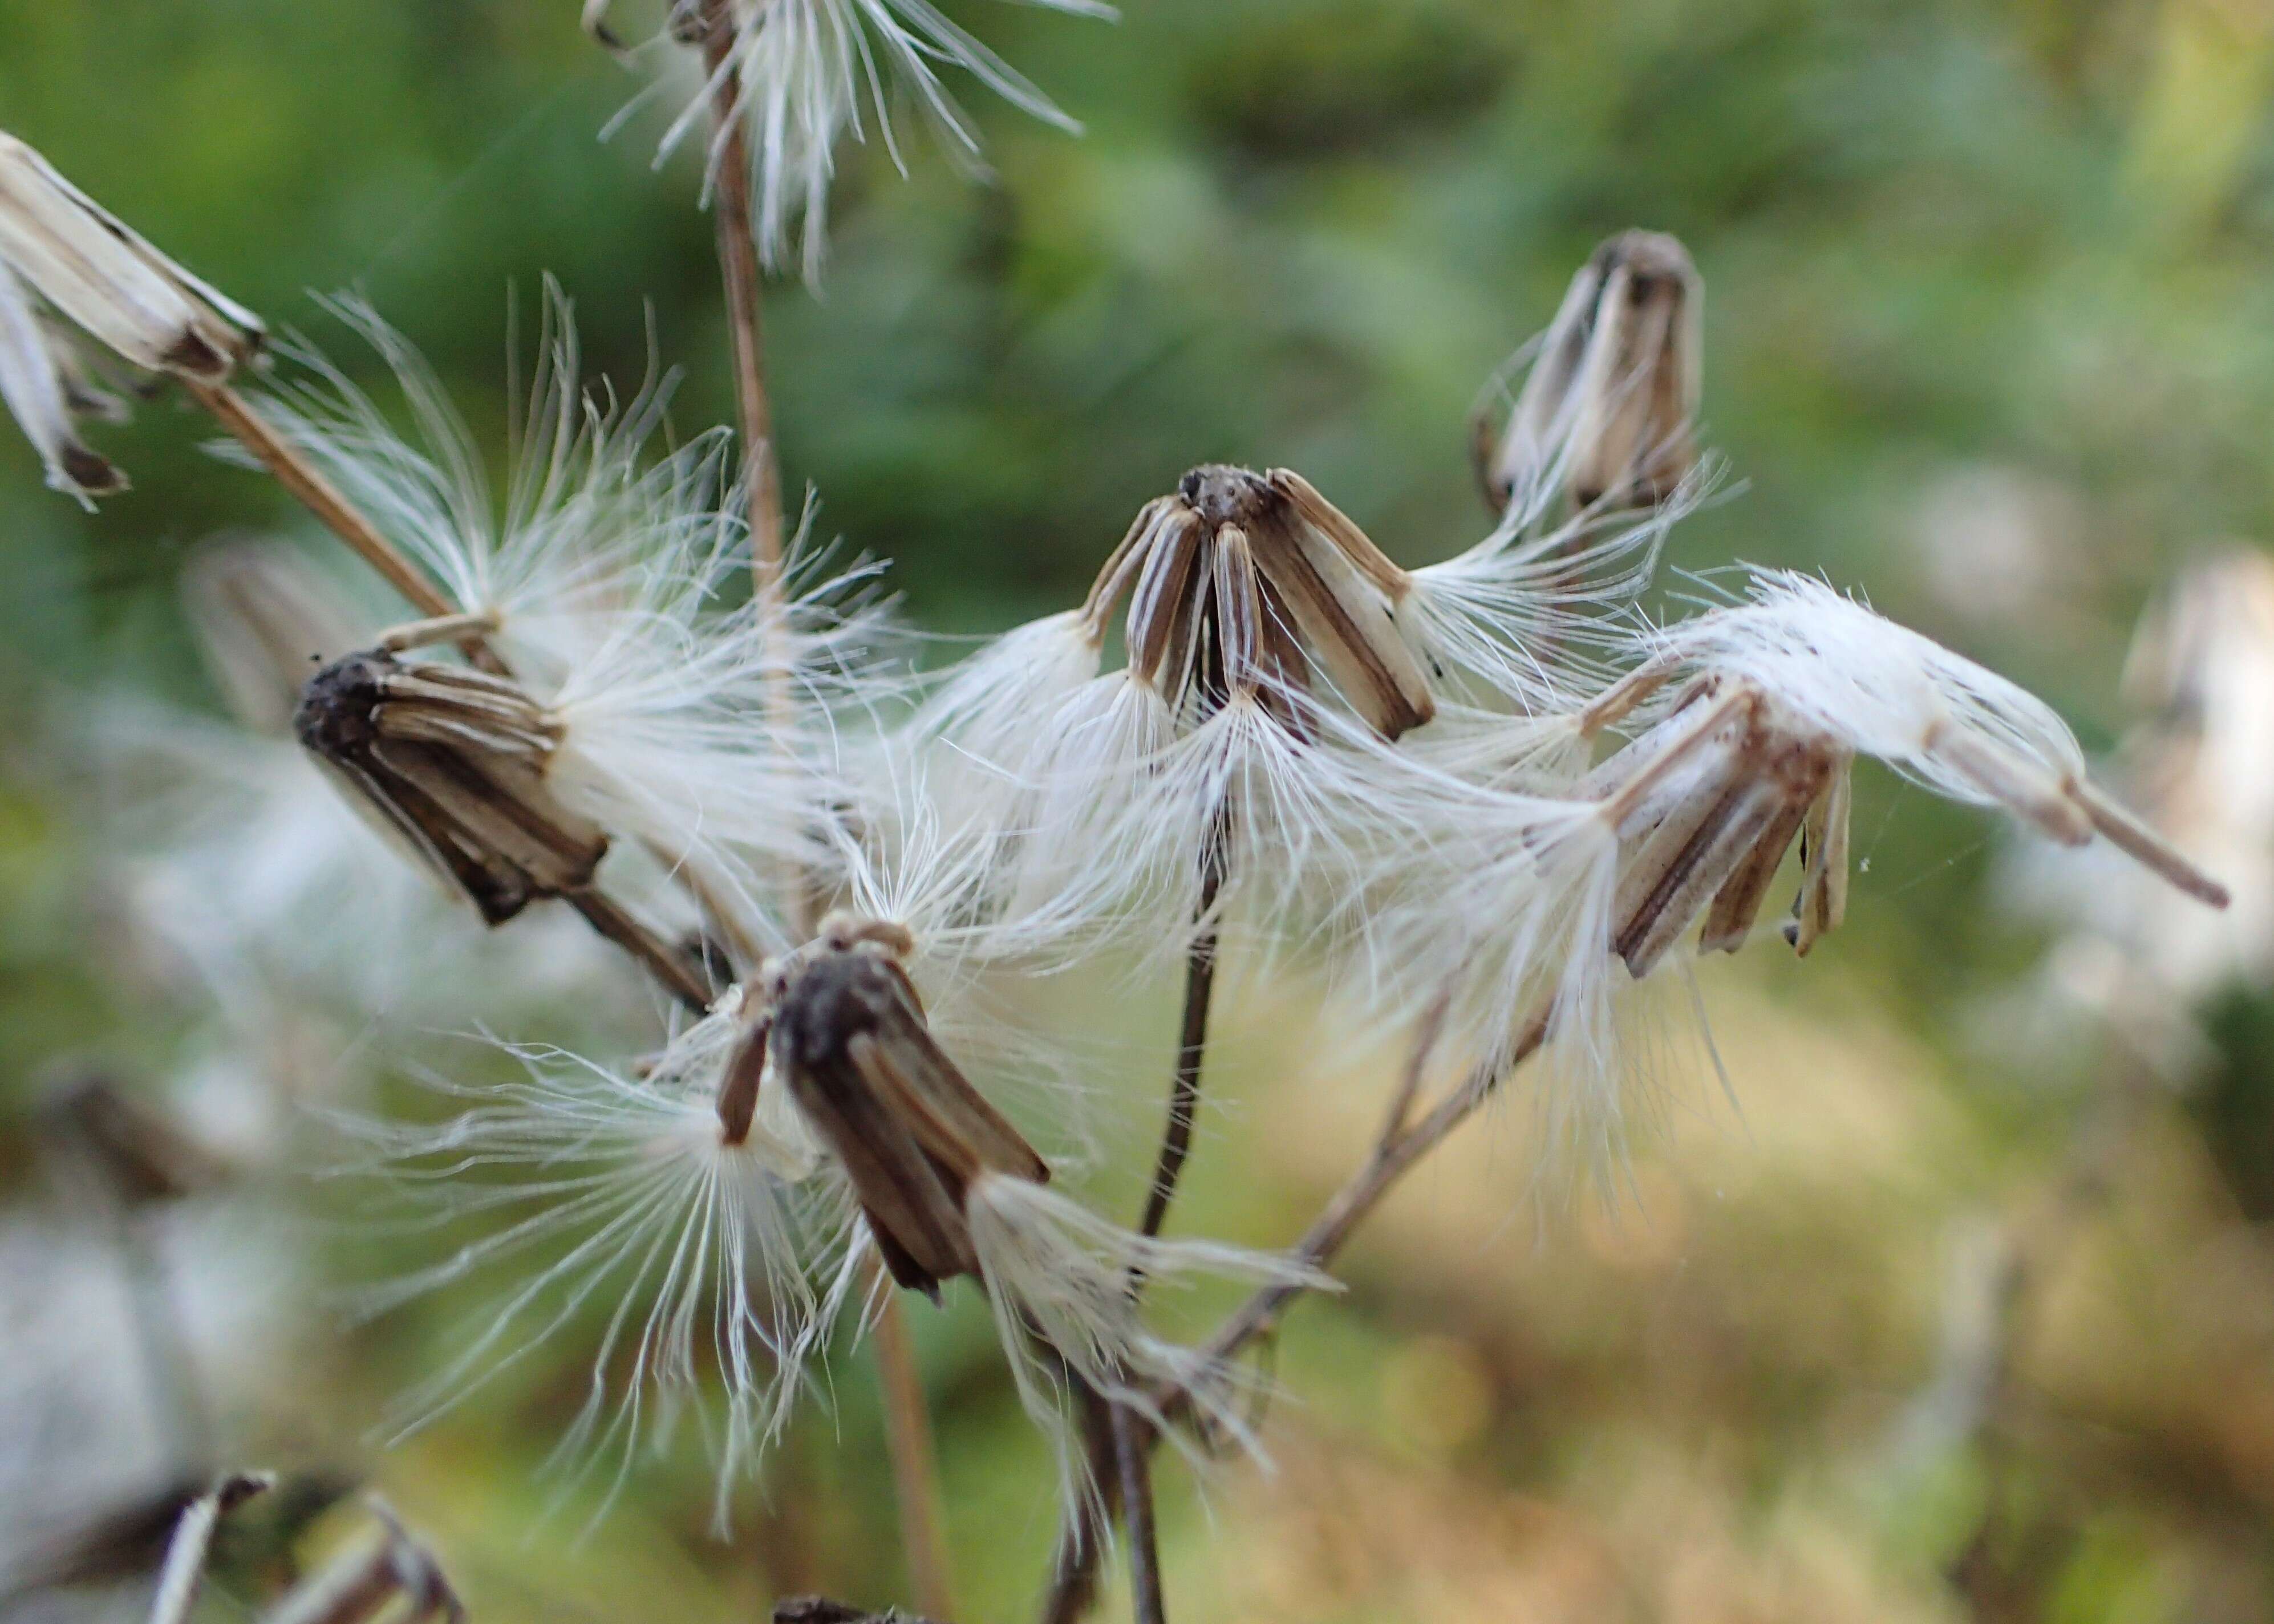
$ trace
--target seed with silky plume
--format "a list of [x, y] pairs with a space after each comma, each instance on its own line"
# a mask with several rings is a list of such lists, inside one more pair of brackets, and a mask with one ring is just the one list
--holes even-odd
[[84, 417], [116, 417], [122, 411], [117, 397], [94, 386], [72, 335], [47, 317], [50, 311], [133, 368], [217, 385], [259, 350], [266, 334], [260, 320], [172, 261], [64, 178], [37, 151], [11, 135], [0, 132], [0, 395], [41, 456], [49, 485], [86, 502], [126, 488], [123, 473], [78, 438], [75, 423]]
[[348, 1116], [341, 1124], [368, 1153], [341, 1171], [375, 1181], [380, 1197], [365, 1224], [458, 1237], [438, 1260], [359, 1293], [359, 1311], [377, 1316], [461, 1283], [486, 1291], [485, 1304], [456, 1351], [393, 1405], [388, 1425], [406, 1435], [468, 1400], [500, 1373], [599, 1319], [584, 1402], [553, 1456], [575, 1479], [613, 1457], [620, 1477], [639, 1444], [718, 1387], [724, 1424], [704, 1429], [717, 1459], [719, 1517], [733, 1484], [757, 1465], [804, 1386], [803, 1369], [857, 1283], [847, 1250], [852, 1214], [842, 1184], [784, 1094], [762, 1101], [733, 1143], [721, 1132], [720, 1095], [745, 1024], [739, 991], [636, 1066], [591, 1061], [549, 1047], [509, 1048], [521, 1074], [506, 1081], [461, 1082], [430, 1072], [426, 1086], [459, 1109], [440, 1122], [395, 1124]]
[[[1652, 635], [1650, 658], [1597, 701], [1580, 722], [1586, 733], [1616, 722], [1686, 671], [1716, 682], [1704, 715], [1735, 706], [1773, 705], [1778, 733], [1818, 737], [1834, 756], [1875, 756], [1924, 786], [1957, 801], [1998, 807], [2067, 846], [2083, 846], [2100, 835], [2176, 888], [2216, 908], [2227, 906], [2227, 890], [2089, 780], [2082, 750], [2065, 723], [2043, 702], [2006, 680], [1803, 575], [1759, 571], [1752, 578], [1751, 601], [1709, 611]], [[1826, 861], [1844, 845], [1844, 792], [1826, 801], [1817, 853]], [[1677, 711], [1661, 725], [1686, 740]], [[1703, 690], [1680, 689], [1676, 703], [1687, 707]], [[1836, 914], [1836, 905], [1821, 892], [1818, 906]], [[1812, 941], [1805, 917], [1797, 934]]]
[[825, 921], [817, 939], [773, 966], [719, 1099], [727, 1139], [745, 1128], [763, 1077], [779, 1079], [849, 1184], [879, 1254], [896, 1283], [937, 1299], [945, 1282], [971, 1276], [987, 1294], [1024, 1402], [1055, 1445], [1070, 1498], [1096, 1492], [1073, 1434], [1052, 1355], [1098, 1393], [1155, 1415], [1154, 1391], [1175, 1387], [1195, 1393], [1206, 1418], [1235, 1437], [1246, 1437], [1227, 1394], [1235, 1379], [1201, 1355], [1154, 1339], [1138, 1322], [1130, 1279], [1207, 1274], [1317, 1287], [1324, 1277], [1290, 1260], [1207, 1243], [1149, 1241], [1105, 1222], [1049, 1188], [1050, 1165], [970, 1081], [933, 1036], [906, 964], [915, 945], [906, 929], [890, 922], [838, 915]]
[[1528, 350], [1531, 368], [1504, 429], [1495, 434], [1487, 412], [1475, 425], [1475, 455], [1480, 480], [1495, 513], [1539, 511], [1561, 489], [1576, 508], [1648, 506], [1668, 500], [1698, 463], [1693, 432], [1702, 380], [1702, 282], [1683, 244], [1665, 234], [1630, 229], [1605, 240], [1577, 274], [1553, 322]]
[[[732, 74], [748, 135], [757, 248], [770, 268], [800, 257], [807, 278], [818, 277], [825, 255], [828, 198], [840, 138], [868, 139], [870, 121], [896, 166], [902, 162], [890, 105], [896, 91], [922, 109], [953, 156], [976, 169], [981, 149], [977, 132], [941, 78], [942, 67], [964, 72], [1023, 112], [1073, 133], [1081, 127], [1005, 61], [926, 0], [674, 0], [671, 31], [687, 42], [703, 43], [713, 27], [724, 26], [732, 35], [717, 59], [711, 90], [669, 130], [662, 145], [667, 153], [708, 117], [711, 97]], [[1052, 10], [1106, 19], [1118, 15], [1103, 0], [1033, 0]], [[606, 29], [606, 0], [587, 0], [584, 13], [586, 28], [599, 37]]]

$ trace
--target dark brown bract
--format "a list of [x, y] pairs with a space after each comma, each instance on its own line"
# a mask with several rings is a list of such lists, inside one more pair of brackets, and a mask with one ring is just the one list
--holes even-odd
[[1306, 480], [1286, 469], [1260, 473], [1228, 465], [1204, 465], [1186, 473], [1177, 493], [1148, 503], [1102, 571], [1084, 607], [1085, 622], [1101, 642], [1108, 616], [1125, 592], [1130, 598], [1126, 630], [1129, 668], [1181, 718], [1198, 722], [1236, 700], [1256, 703], [1295, 732], [1308, 732], [1306, 700], [1321, 673], [1367, 724], [1388, 740], [1431, 719], [1436, 708], [1426, 672], [1399, 630], [1396, 614], [1411, 579]]
[[936, 1295], [941, 1281], [980, 1271], [964, 1207], [970, 1185], [984, 1173], [1047, 1184], [1050, 1172], [1040, 1155], [969, 1082], [934, 1038], [902, 960], [913, 945], [900, 926], [836, 917], [824, 922], [820, 936], [769, 971], [764, 997], [726, 1073], [718, 1107], [727, 1143], [739, 1143], [749, 1132], [762, 1078], [769, 1068], [789, 1086], [802, 1116], [826, 1142], [853, 1184], [882, 1258], [899, 1285]]
[[322, 669], [305, 685], [293, 721], [300, 742], [347, 783], [357, 803], [378, 814], [384, 827], [405, 840], [435, 873], [472, 900], [492, 926], [511, 920], [537, 898], [579, 892], [589, 886], [609, 842], [599, 825], [565, 807], [547, 786], [544, 774], [560, 740], [560, 729], [526, 694], [506, 678], [440, 662], [405, 663], [383, 651], [353, 654]]

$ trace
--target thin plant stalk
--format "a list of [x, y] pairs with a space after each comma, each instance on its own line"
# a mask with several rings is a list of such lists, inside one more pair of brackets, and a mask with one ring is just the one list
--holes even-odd
[[1216, 906], [1226, 876], [1227, 813], [1220, 810], [1211, 825], [1201, 864], [1201, 889], [1193, 916], [1196, 932], [1187, 954], [1186, 985], [1178, 1047], [1163, 1139], [1139, 1231], [1148, 1239], [1160, 1235], [1190, 1152], [1199, 1103], [1219, 943]]
[[[1321, 1211], [1290, 1253], [1296, 1263], [1322, 1270], [1406, 1173], [1447, 1139], [1487, 1101], [1517, 1067], [1537, 1052], [1547, 1037], [1549, 1012], [1545, 1008], [1527, 1023], [1502, 1063], [1479, 1067], [1417, 1120], [1412, 1116], [1442, 1015], [1434, 1013], [1424, 1022], [1393, 1103], [1367, 1158]], [[1095, 1587], [1102, 1541], [1084, 1536], [1079, 1512], [1061, 1528], [1054, 1571], [1040, 1616], [1048, 1624], [1070, 1624], [1083, 1614]], [[1203, 1367], [1232, 1358], [1271, 1329], [1304, 1288], [1276, 1283], [1260, 1288], [1227, 1319], [1203, 1349]], [[1172, 1387], [1152, 1394], [1154, 1412], [1172, 1423], [1190, 1412], [1190, 1394]], [[1157, 1443], [1157, 1435], [1140, 1422], [1133, 1443], [1147, 1449]]]
[[184, 378], [183, 386], [296, 498], [425, 616], [438, 620], [454, 618], [461, 613], [433, 582], [402, 554], [331, 482], [261, 416], [252, 403], [227, 384], [209, 384]]
[[[1187, 954], [1186, 986], [1178, 1044], [1163, 1134], [1139, 1230], [1148, 1239], [1160, 1235], [1189, 1155], [1199, 1106], [1220, 938], [1216, 906], [1227, 873], [1228, 803], [1212, 817], [1200, 863], [1201, 888], [1193, 913], [1195, 932]], [[1148, 1453], [1151, 1442], [1141, 1420], [1122, 1405], [1105, 1405], [1126, 1531], [1133, 1613], [1139, 1624], [1164, 1624], [1164, 1603], [1154, 1527]], [[1142, 1294], [1142, 1271], [1133, 1267], [1129, 1278], [1132, 1300]], [[1081, 1537], [1092, 1547], [1103, 1538], [1102, 1528]]]
[[[783, 517], [780, 477], [764, 359], [762, 282], [749, 193], [750, 162], [742, 121], [742, 86], [733, 57], [735, 29], [729, 0], [702, 0], [695, 12], [699, 48], [709, 77], [714, 134], [709, 183], [731, 344], [749, 501], [754, 590], [762, 626], [778, 628], [785, 613]], [[944, 1619], [953, 1613], [937, 1452], [905, 1315], [895, 1291], [883, 1293], [876, 1329], [877, 1360], [904, 1548], [920, 1607]], [[810, 887], [794, 868], [782, 876], [785, 912], [801, 936], [812, 929]], [[794, 733], [794, 698], [786, 680], [776, 680], [766, 695], [770, 721], [787, 745]]]
[[1143, 1421], [1125, 1405], [1111, 1406], [1111, 1423], [1124, 1507], [1123, 1518], [1128, 1541], [1133, 1624], [1167, 1624], [1160, 1571], [1150, 1465], [1149, 1440], [1143, 1436]]
[[885, 1285], [873, 1337], [906, 1562], [918, 1607], [937, 1620], [953, 1616], [953, 1583], [932, 1433], [911, 1336], [899, 1292]]
[[781, 485], [765, 367], [762, 302], [763, 281], [750, 199], [750, 162], [741, 117], [742, 85], [733, 56], [736, 30], [729, 0], [704, 0], [698, 16], [701, 54], [709, 76], [714, 135], [709, 184], [730, 335], [736, 402], [749, 483], [754, 586], [762, 605], [779, 613], [784, 563]]
[[646, 925], [598, 889], [589, 888], [568, 893], [564, 898], [600, 935], [618, 946], [642, 966], [662, 989], [697, 1018], [708, 1012], [714, 995], [686, 955], [661, 939]]

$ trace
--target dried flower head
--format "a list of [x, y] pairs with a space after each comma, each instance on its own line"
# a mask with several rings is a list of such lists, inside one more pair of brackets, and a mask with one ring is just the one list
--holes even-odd
[[[315, 379], [275, 406], [282, 429], [406, 554], [427, 565], [461, 613], [454, 624], [405, 629], [437, 641], [472, 632], [503, 658], [515, 693], [488, 692], [478, 703], [512, 710], [562, 809], [692, 874], [736, 913], [738, 933], [786, 944], [786, 927], [763, 906], [764, 879], [782, 864], [806, 861], [836, 791], [828, 770], [836, 710], [877, 702], [881, 679], [871, 659], [885, 619], [867, 590], [874, 572], [858, 562], [840, 572], [801, 536], [779, 608], [749, 599], [747, 534], [722, 436], [708, 436], [652, 461], [644, 447], [659, 429], [673, 380], [657, 377], [628, 401], [583, 385], [568, 302], [549, 288], [547, 333], [505, 501], [494, 505], [476, 447], [433, 378], [404, 342], [362, 307], [342, 309], [395, 366], [422, 433], [408, 440], [346, 379], [311, 357]], [[782, 719], [781, 695], [796, 698], [794, 719]], [[439, 677], [471, 693], [470, 675]]]
[[41, 457], [50, 487], [76, 495], [82, 502], [126, 488], [123, 473], [79, 440], [74, 425], [80, 417], [117, 417], [119, 402], [93, 383], [72, 336], [45, 317], [50, 310], [134, 368], [220, 383], [259, 349], [265, 333], [260, 320], [184, 270], [67, 182], [38, 152], [14, 137], [0, 132], [0, 395]]
[[[712, 94], [731, 84], [746, 131], [756, 201], [754, 224], [762, 257], [771, 269], [790, 262], [794, 243], [806, 277], [817, 277], [825, 257], [828, 196], [840, 138], [868, 139], [870, 117], [894, 163], [904, 169], [888, 99], [896, 89], [918, 105], [952, 155], [975, 168], [981, 153], [977, 132], [941, 78], [942, 68], [964, 71], [1020, 110], [1076, 133], [1080, 126], [996, 54], [926, 0], [676, 0], [674, 31], [700, 42], [721, 13], [733, 38], [713, 62], [711, 91], [672, 126], [663, 143], [667, 153], [707, 116]], [[1117, 11], [1103, 0], [1031, 0], [1054, 10], [1110, 19]], [[586, 26], [604, 26], [605, 4], [587, 4]]]
[[2067, 846], [2083, 846], [2098, 833], [2179, 889], [2215, 907], [2226, 906], [2226, 890], [2090, 782], [2082, 751], [2069, 728], [2044, 703], [2012, 683], [1803, 575], [1758, 571], [1751, 579], [1751, 602], [1707, 612], [1660, 633], [1652, 659], [1591, 710], [1587, 728], [1612, 722], [1683, 668], [1744, 680], [1772, 699], [1795, 724], [1820, 733], [1845, 752], [1878, 757], [1931, 790], [1962, 801], [1997, 806]]
[[1070, 1495], [1096, 1492], [1067, 1429], [1066, 1398], [1051, 1360], [1060, 1360], [1095, 1391], [1152, 1413], [1154, 1388], [1175, 1385], [1193, 1390], [1207, 1415], [1235, 1437], [1246, 1434], [1221, 1399], [1231, 1373], [1148, 1335], [1138, 1323], [1131, 1279], [1206, 1273], [1246, 1280], [1321, 1285], [1322, 1277], [1288, 1260], [1205, 1243], [1152, 1241], [1118, 1229], [1046, 1188], [1052, 1170], [1021, 1134], [970, 1082], [933, 1035], [907, 965], [916, 946], [906, 928], [887, 921], [835, 915], [807, 946], [769, 969], [765, 989], [719, 1098], [725, 1139], [745, 1131], [764, 1077], [785, 1086], [849, 1183], [882, 1259], [897, 1284], [937, 1297], [944, 1282], [968, 1275], [988, 1293], [1023, 1399], [1057, 1445]]
[[1702, 283], [1684, 246], [1669, 235], [1630, 229], [1605, 240], [1577, 274], [1552, 324], [1517, 359], [1530, 358], [1530, 370], [1505, 428], [1495, 436], [1487, 414], [1477, 419], [1475, 448], [1479, 477], [1495, 512], [1530, 512], [1543, 507], [1559, 488], [1578, 509], [1645, 506], [1667, 500], [1698, 462], [1693, 434], [1702, 380]]

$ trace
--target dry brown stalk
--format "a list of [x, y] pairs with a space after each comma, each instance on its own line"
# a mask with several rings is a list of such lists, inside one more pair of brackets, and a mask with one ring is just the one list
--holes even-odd
[[[1544, 1009], [1529, 1021], [1510, 1049], [1505, 1062], [1478, 1067], [1417, 1121], [1411, 1119], [1442, 1017], [1434, 1011], [1423, 1024], [1389, 1112], [1366, 1160], [1329, 1201], [1291, 1251], [1293, 1259], [1314, 1268], [1327, 1266], [1405, 1173], [1452, 1135], [1546, 1040], [1549, 1013]], [[1101, 1540], [1085, 1537], [1081, 1527], [1062, 1524], [1057, 1549], [1059, 1554], [1040, 1616], [1044, 1624], [1069, 1624], [1082, 1615], [1095, 1590], [1095, 1569], [1103, 1554]], [[1223, 1324], [1203, 1349], [1209, 1365], [1232, 1357], [1275, 1327], [1280, 1316], [1303, 1289], [1291, 1284], [1261, 1287]], [[1190, 1412], [1190, 1394], [1180, 1388], [1163, 1388], [1152, 1394], [1156, 1411], [1173, 1423]], [[1148, 1449], [1157, 1443], [1157, 1433], [1134, 1440]]]

